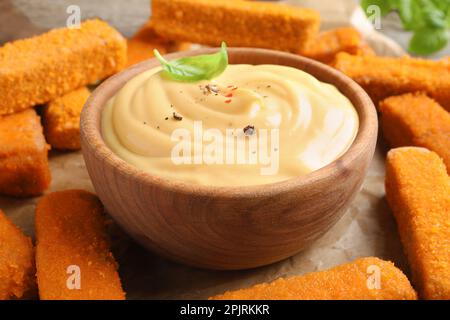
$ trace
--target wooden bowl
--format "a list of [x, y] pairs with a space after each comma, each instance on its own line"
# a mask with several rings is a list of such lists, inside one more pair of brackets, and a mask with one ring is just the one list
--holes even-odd
[[[247, 187], [222, 187], [193, 185], [146, 173], [120, 159], [104, 143], [100, 128], [101, 113], [104, 105], [127, 81], [144, 71], [157, 66], [158, 62], [154, 59], [138, 64], [107, 80], [94, 91], [84, 108], [81, 118], [81, 145], [87, 168], [96, 192], [110, 214], [134, 239], [144, 246], [168, 258], [193, 266], [214, 269], [244, 269], [266, 265], [289, 257], [304, 249], [328, 230], [338, 221], [359, 190], [373, 156], [377, 138], [378, 122], [374, 105], [361, 87], [341, 73], [323, 64], [296, 55], [268, 50], [245, 48], [229, 48], [230, 62], [234, 64], [274, 64], [290, 66], [306, 71], [320, 80], [334, 85], [351, 100], [359, 115], [360, 127], [355, 141], [346, 153], [328, 166], [304, 176], [273, 184]], [[216, 52], [217, 48], [199, 50], [168, 55], [168, 59]]]

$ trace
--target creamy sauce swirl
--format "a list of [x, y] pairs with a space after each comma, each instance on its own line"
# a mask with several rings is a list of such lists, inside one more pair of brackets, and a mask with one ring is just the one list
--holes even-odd
[[[162, 77], [160, 67], [147, 71], [130, 80], [106, 105], [102, 115], [102, 136], [112, 151], [127, 162], [143, 170], [162, 177], [203, 185], [230, 186], [256, 185], [277, 182], [304, 175], [324, 167], [344, 154], [354, 141], [358, 130], [359, 122], [357, 113], [350, 101], [333, 86], [319, 81], [310, 75], [297, 69], [278, 65], [229, 65], [223, 74], [213, 80], [190, 83], [172, 81]], [[179, 164], [173, 159], [174, 149], [179, 151], [180, 141], [184, 138], [174, 132], [190, 133], [192, 143], [190, 163], [182, 152], [186, 164]], [[220, 139], [212, 139], [223, 132], [223, 148], [219, 149], [215, 143]], [[247, 156], [247, 162], [237, 161], [239, 152]], [[260, 130], [266, 130], [267, 139], [266, 148], [262, 148], [264, 133]], [[251, 139], [257, 139], [259, 144], [250, 144]]]

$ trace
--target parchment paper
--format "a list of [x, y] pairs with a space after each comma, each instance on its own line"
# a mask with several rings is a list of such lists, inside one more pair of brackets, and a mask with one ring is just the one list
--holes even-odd
[[[280, 277], [321, 270], [365, 256], [375, 256], [392, 261], [407, 273], [407, 268], [393, 218], [384, 197], [384, 168], [386, 147], [380, 136], [376, 153], [362, 189], [343, 218], [324, 236], [305, 251], [284, 261], [268, 266], [251, 270], [227, 272], [212, 271], [190, 268], [164, 259], [140, 247], [131, 240], [116, 226], [112, 224], [111, 231], [113, 242], [113, 252], [120, 265], [120, 274], [128, 299], [205, 299], [212, 295], [262, 282], [270, 281]], [[323, 29], [353, 24], [363, 32], [370, 43], [379, 54], [390, 55], [400, 55], [404, 53], [399, 46], [372, 30], [355, 6], [353, 1], [298, 1], [292, 0], [286, 2], [312, 6], [322, 12]], [[94, 191], [88, 175], [80, 152], [70, 153], [50, 152], [50, 162], [53, 179], [50, 191], [78, 188]], [[38, 199], [16, 199], [0, 197], [0, 206], [13, 221], [23, 229], [26, 234], [34, 237], [34, 206]]]

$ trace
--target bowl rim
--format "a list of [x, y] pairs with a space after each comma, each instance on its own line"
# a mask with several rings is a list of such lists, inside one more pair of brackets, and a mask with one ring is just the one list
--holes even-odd
[[[270, 55], [279, 60], [296, 60], [308, 67], [302, 70], [309, 73], [308, 69], [312, 68], [328, 74], [334, 81], [329, 83], [335, 85], [340, 82], [354, 92], [354, 96], [359, 104], [358, 108], [352, 100], [352, 102], [358, 114], [359, 120], [359, 128], [355, 139], [347, 151], [337, 159], [326, 166], [305, 175], [299, 176], [278, 182], [267, 184], [244, 186], [220, 186], [196, 184], [155, 175], [140, 169], [128, 163], [117, 155], [107, 146], [102, 137], [101, 130], [101, 114], [106, 101], [112, 96], [130, 79], [143, 72], [159, 65], [158, 61], [153, 58], [134, 65], [109, 78], [99, 85], [91, 94], [82, 111], [80, 119], [80, 131], [82, 143], [82, 151], [85, 158], [85, 153], [93, 152], [95, 157], [123, 174], [131, 177], [141, 183], [154, 185], [161, 189], [183, 194], [221, 198], [255, 198], [288, 192], [293, 189], [322, 183], [339, 175], [345, 167], [343, 163], [353, 163], [359, 156], [378, 136], [378, 119], [375, 107], [369, 96], [358, 84], [341, 72], [329, 66], [308, 58], [298, 55], [274, 50], [255, 48], [237, 48], [229, 47], [228, 52], [232, 59], [232, 54], [244, 54], [249, 52], [262, 56]], [[170, 59], [217, 52], [218, 48], [204, 48], [200, 49], [169, 54], [164, 57]], [[105, 99], [101, 96], [109, 90], [110, 96]], [[115, 91], [109, 88], [120, 83]], [[90, 150], [84, 147], [84, 143], [88, 144]]]

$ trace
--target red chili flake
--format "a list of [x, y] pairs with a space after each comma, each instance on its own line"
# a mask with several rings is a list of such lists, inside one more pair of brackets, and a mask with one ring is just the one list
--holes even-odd
[[231, 103], [232, 100], [230, 99], [229, 99], [224, 102], [228, 104]]
[[228, 98], [234, 97], [233, 96], [233, 94], [231, 93], [228, 94], [224, 96]]

